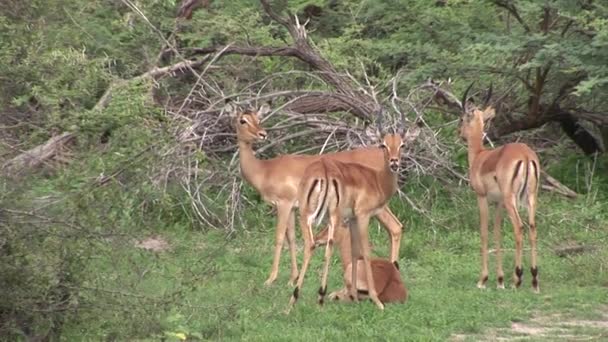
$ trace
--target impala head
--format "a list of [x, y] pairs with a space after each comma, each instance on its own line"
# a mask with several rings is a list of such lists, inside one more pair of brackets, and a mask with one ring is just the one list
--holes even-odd
[[459, 123], [459, 136], [464, 141], [468, 141], [469, 137], [476, 132], [483, 132], [485, 123], [486, 122], [495, 116], [495, 111], [493, 107], [487, 105], [492, 94], [492, 85], [487, 94], [482, 107], [483, 110], [477, 107], [473, 104], [468, 103], [468, 98], [467, 96], [469, 91], [473, 85], [473, 82], [465, 91], [462, 102], [462, 112]]
[[419, 128], [415, 126], [405, 131], [405, 119], [402, 113], [400, 128], [395, 129], [393, 133], [384, 133], [381, 126], [382, 118], [382, 112], [379, 112], [377, 121], [378, 127], [378, 136], [382, 138], [379, 147], [383, 150], [385, 158], [391, 171], [396, 174], [399, 170], [400, 166], [402, 148], [408, 143], [414, 140], [420, 132]]
[[401, 150], [405, 145], [404, 141], [401, 134], [385, 134], [379, 146], [383, 149], [385, 156], [385, 160], [387, 160], [391, 171], [395, 173], [399, 171], [401, 155]]
[[225, 110], [229, 112], [234, 126], [235, 127], [238, 140], [250, 143], [267, 139], [267, 133], [265, 129], [261, 127], [260, 122], [261, 118], [271, 110], [268, 104], [264, 104], [260, 108], [252, 110], [243, 110], [230, 103], [226, 105]]

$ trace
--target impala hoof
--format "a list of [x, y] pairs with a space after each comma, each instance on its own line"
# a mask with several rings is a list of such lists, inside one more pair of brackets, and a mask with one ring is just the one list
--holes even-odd
[[288, 282], [288, 286], [292, 287], [296, 285], [298, 280], [298, 275], [294, 276], [292, 276]]
[[264, 282], [264, 286], [268, 287], [272, 285], [276, 279], [276, 277], [272, 277], [268, 279]]

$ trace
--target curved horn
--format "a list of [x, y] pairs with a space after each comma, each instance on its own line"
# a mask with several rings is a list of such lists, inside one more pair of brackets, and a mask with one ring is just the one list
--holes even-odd
[[493, 87], [492, 83], [491, 83], [487, 94], [484, 100], [483, 105], [484, 109], [488, 105], [492, 95]]
[[472, 82], [465, 91], [463, 97], [461, 104], [461, 105], [463, 112], [466, 112], [466, 104], [468, 100], [468, 93], [474, 84], [476, 82]]

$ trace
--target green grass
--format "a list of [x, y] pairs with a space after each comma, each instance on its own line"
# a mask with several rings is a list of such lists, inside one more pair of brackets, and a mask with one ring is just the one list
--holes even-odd
[[[479, 237], [475, 199], [469, 189], [451, 189], [452, 199], [440, 194], [426, 198], [425, 207], [431, 209], [434, 223], [395, 197], [391, 205], [405, 226], [400, 262], [403, 278], [411, 294], [407, 304], [387, 304], [385, 311], [379, 311], [368, 301], [357, 304], [329, 303], [321, 308], [316, 303], [322, 253], [317, 251], [296, 307], [289, 315], [284, 314], [293, 288], [287, 286], [289, 271], [287, 250], [283, 251], [278, 281], [268, 288], [263, 285], [271, 266], [274, 235], [274, 222], [268, 207], [247, 208], [247, 227], [229, 237], [218, 231], [200, 232], [181, 226], [153, 229], [140, 227], [138, 235], [143, 238], [157, 233], [169, 242], [171, 250], [156, 253], [134, 248], [131, 240], [111, 239], [99, 245], [100, 253], [90, 262], [90, 286], [82, 292], [84, 301], [94, 304], [90, 307], [84, 307], [64, 330], [65, 340], [96, 340], [102, 338], [121, 340], [157, 340], [162, 336], [174, 339], [182, 333], [195, 340], [310, 341], [334, 339], [411, 340], [429, 341], [444, 340], [457, 335], [474, 340], [500, 336], [520, 336], [507, 330], [513, 322], [529, 322], [536, 317], [559, 314], [580, 319], [597, 319], [608, 299], [608, 212], [605, 204], [582, 197], [574, 201], [542, 193], [538, 216], [541, 295], [531, 292], [528, 258], [529, 250], [524, 251], [525, 271], [522, 289], [495, 290], [494, 255], [490, 258], [491, 273], [487, 291], [475, 288], [479, 270]], [[504, 266], [509, 282], [513, 266], [513, 246], [512, 229], [505, 219], [503, 230]], [[388, 240], [384, 231], [374, 222], [371, 231], [375, 254], [387, 256]], [[558, 257], [553, 249], [565, 243], [594, 246], [591, 251], [567, 257]], [[335, 255], [330, 276], [330, 291], [342, 286], [339, 262]], [[570, 330], [580, 334], [588, 331], [597, 336], [598, 329], [575, 327]], [[608, 331], [599, 329], [600, 336], [608, 337]]]

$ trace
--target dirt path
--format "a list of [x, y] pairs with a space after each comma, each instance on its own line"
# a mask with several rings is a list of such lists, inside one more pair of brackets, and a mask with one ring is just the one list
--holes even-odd
[[567, 314], [536, 315], [529, 322], [512, 322], [510, 328], [495, 328], [489, 329], [482, 333], [476, 335], [458, 334], [453, 334], [449, 341], [470, 341], [474, 340], [497, 341], [541, 340], [552, 341], [608, 341], [608, 306], [604, 306], [602, 310], [598, 311], [596, 319], [578, 319]]

